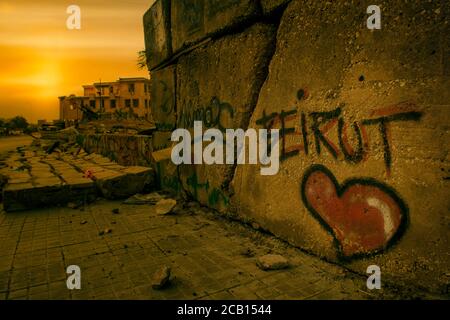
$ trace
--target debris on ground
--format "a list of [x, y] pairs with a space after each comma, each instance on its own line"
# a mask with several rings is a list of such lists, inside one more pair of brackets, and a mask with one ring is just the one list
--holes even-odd
[[46, 153], [47, 151], [47, 154], [52, 154], [60, 145], [60, 141], [56, 141], [47, 149]]
[[101, 236], [112, 233], [112, 229], [108, 228], [106, 228], [106, 229], [99, 232], [100, 237]]
[[85, 220], [83, 220], [79, 223], [82, 225], [86, 224], [88, 222]]
[[158, 290], [163, 289], [170, 281], [171, 272], [171, 268], [167, 266], [163, 266], [153, 275], [152, 284], [152, 288]]
[[113, 214], [119, 214], [120, 212], [119, 208], [114, 208], [112, 211]]
[[156, 213], [160, 215], [165, 215], [171, 213], [177, 203], [177, 201], [173, 199], [162, 199], [156, 203]]
[[82, 203], [80, 202], [69, 202], [67, 205], [68, 208], [73, 209], [77, 209], [82, 206]]
[[275, 270], [284, 269], [288, 267], [289, 267], [289, 261], [284, 257], [280, 255], [272, 254], [267, 254], [269, 255], [265, 255], [258, 258], [256, 263], [259, 268], [263, 270]]
[[163, 196], [156, 192], [151, 192], [153, 193], [145, 194], [136, 194], [130, 197], [123, 202], [124, 204], [131, 205], [140, 205], [149, 204], [153, 205], [164, 198]]

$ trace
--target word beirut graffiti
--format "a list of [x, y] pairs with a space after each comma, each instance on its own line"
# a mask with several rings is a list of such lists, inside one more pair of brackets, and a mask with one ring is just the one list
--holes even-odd
[[313, 165], [305, 172], [301, 185], [301, 195], [304, 205], [323, 226], [334, 236], [336, 245], [341, 258], [348, 258], [367, 254], [376, 253], [386, 248], [399, 239], [404, 232], [408, 216], [408, 208], [395, 190], [388, 186], [371, 178], [355, 178], [345, 181], [340, 185], [332, 172], [322, 165]]
[[[353, 122], [351, 126], [356, 136], [357, 144], [354, 148], [351, 146], [348, 138], [347, 129], [348, 126], [342, 115], [342, 105], [331, 111], [320, 112], [300, 113], [296, 108], [287, 111], [275, 112], [268, 115], [263, 110], [262, 117], [257, 120], [256, 124], [261, 126], [266, 129], [270, 129], [280, 125], [280, 143], [281, 147], [280, 156], [280, 160], [284, 161], [291, 157], [299, 155], [302, 150], [307, 157], [311, 152], [310, 147], [310, 143], [314, 144], [317, 155], [321, 155], [325, 148], [336, 160], [341, 154], [347, 163], [356, 164], [366, 160], [369, 147], [369, 138], [366, 130], [366, 126], [377, 125], [383, 147], [383, 154], [386, 171], [390, 173], [392, 161], [391, 148], [391, 144], [389, 140], [389, 127], [391, 123], [403, 121], [419, 121], [423, 113], [416, 111], [402, 111], [414, 108], [415, 104], [408, 102], [401, 102], [401, 103], [378, 110], [372, 113], [375, 117]], [[337, 123], [337, 137], [338, 141], [332, 141], [327, 135]], [[288, 145], [288, 136], [300, 136], [301, 143]], [[299, 130], [295, 126], [296, 121], [300, 123]], [[311, 123], [308, 127], [308, 119]]]

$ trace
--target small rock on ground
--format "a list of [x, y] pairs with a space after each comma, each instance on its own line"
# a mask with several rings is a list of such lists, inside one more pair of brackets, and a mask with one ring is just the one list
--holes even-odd
[[283, 269], [289, 267], [289, 261], [284, 257], [280, 255], [279, 255], [270, 254], [259, 257], [257, 260], [257, 266], [263, 270], [276, 270]]
[[157, 290], [161, 289], [167, 285], [170, 279], [171, 272], [171, 268], [167, 266], [163, 266], [153, 275], [152, 286], [152, 288]]
[[177, 201], [173, 199], [163, 199], [159, 201], [158, 201], [156, 205], [156, 213], [162, 215], [164, 215], [172, 212], [177, 203]]

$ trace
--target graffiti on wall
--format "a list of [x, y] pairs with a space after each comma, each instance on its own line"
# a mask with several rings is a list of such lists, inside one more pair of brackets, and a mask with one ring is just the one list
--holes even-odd
[[156, 123], [155, 123], [157, 130], [164, 131], [172, 131], [175, 127], [174, 119], [173, 121], [175, 110], [174, 97], [174, 93], [173, 84], [167, 81], [170, 80], [154, 80], [155, 82], [154, 86], [156, 90], [154, 90], [153, 94], [154, 98], [152, 103], [157, 105], [156, 106], [152, 106], [152, 110]]
[[227, 118], [233, 119], [234, 115], [234, 111], [231, 105], [225, 102], [221, 102], [217, 97], [213, 97], [210, 102], [207, 106], [194, 108], [192, 105], [188, 104], [184, 107], [180, 114], [179, 125], [180, 128], [193, 128], [194, 124], [194, 121], [202, 121], [204, 126], [208, 128], [215, 127], [222, 131], [226, 130], [225, 122]]
[[347, 258], [376, 253], [392, 245], [403, 235], [408, 219], [408, 209], [405, 203], [394, 189], [372, 178], [354, 178], [347, 180], [340, 184], [331, 171], [321, 165], [312, 165], [305, 173], [301, 185], [301, 195], [304, 205], [313, 215], [333, 236], [341, 258]]
[[223, 192], [223, 191], [218, 188], [211, 188], [209, 181], [201, 182], [198, 177], [194, 171], [186, 180], [186, 184], [190, 187], [192, 191], [191, 193], [195, 200], [199, 200], [199, 190], [203, 190], [207, 193], [208, 197], [208, 205], [215, 207], [220, 203], [226, 206], [230, 205], [229, 204], [230, 200]]
[[[307, 169], [301, 182], [301, 198], [308, 211], [333, 235], [339, 258], [346, 259], [378, 253], [394, 244], [404, 233], [408, 220], [408, 209], [406, 203], [392, 187], [373, 178], [353, 178], [339, 183], [332, 172], [324, 166], [316, 164]], [[255, 123], [267, 129], [280, 128], [280, 160], [285, 161], [290, 158], [301, 155], [308, 156], [313, 154], [321, 156], [327, 154], [336, 160], [355, 165], [368, 160], [372, 152], [380, 150], [387, 175], [390, 175], [392, 164], [392, 143], [390, 133], [392, 123], [415, 122], [421, 120], [422, 114], [413, 102], [405, 101], [396, 104], [375, 109], [366, 117], [350, 122], [344, 117], [345, 104], [341, 104], [332, 110], [317, 112], [308, 112], [299, 110], [298, 106], [268, 114], [264, 109], [261, 116]], [[297, 100], [301, 101], [308, 98], [308, 90], [300, 89], [297, 93]], [[373, 132], [368, 131], [372, 127]]]
[[[322, 112], [298, 112], [296, 107], [287, 111], [275, 112], [267, 115], [264, 109], [261, 117], [255, 123], [269, 129], [279, 126], [281, 143], [280, 160], [284, 161], [292, 157], [297, 156], [302, 152], [307, 156], [315, 151], [317, 155], [322, 155], [325, 149], [335, 159], [342, 158], [349, 163], [356, 164], [367, 160], [370, 141], [365, 127], [372, 126], [377, 126], [383, 148], [383, 157], [387, 173], [390, 173], [392, 163], [391, 144], [389, 133], [390, 123], [405, 121], [419, 121], [423, 113], [414, 110], [416, 104], [409, 102], [402, 102], [395, 105], [380, 109], [372, 113], [370, 118], [355, 121], [349, 126], [343, 117], [343, 104], [333, 110]], [[333, 141], [328, 135], [333, 128], [337, 128], [337, 140]], [[349, 127], [351, 127], [356, 143], [351, 143], [349, 137]], [[299, 137], [299, 143], [290, 143], [291, 138]], [[310, 150], [310, 145], [314, 146], [314, 150]]]

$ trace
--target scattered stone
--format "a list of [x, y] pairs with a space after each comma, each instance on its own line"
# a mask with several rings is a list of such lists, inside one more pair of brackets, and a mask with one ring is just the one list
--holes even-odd
[[256, 263], [258, 267], [262, 269], [263, 270], [276, 270], [283, 269], [289, 267], [289, 261], [281, 255], [269, 254], [268, 255], [262, 256], [258, 258]]
[[88, 222], [85, 220], [83, 220], [79, 223], [82, 225], [86, 224]]
[[162, 199], [156, 203], [156, 213], [162, 215], [168, 214], [172, 212], [177, 203], [176, 200], [172, 199]]
[[153, 205], [165, 198], [156, 192], [152, 192], [154, 193], [146, 194], [137, 194], [130, 197], [124, 201], [124, 204], [133, 205], [138, 205], [151, 204]]
[[112, 211], [113, 214], [119, 214], [120, 212], [119, 208], [114, 208]]
[[104, 230], [99, 232], [99, 235], [102, 236], [106, 234], [108, 234], [112, 233], [112, 229], [108, 228]]
[[170, 279], [171, 272], [171, 268], [167, 266], [163, 266], [153, 275], [152, 286], [152, 288], [158, 290], [163, 288], [169, 283]]
[[68, 208], [73, 209], [77, 209], [78, 207], [78, 205], [77, 204], [73, 202], [69, 202], [67, 205]]

